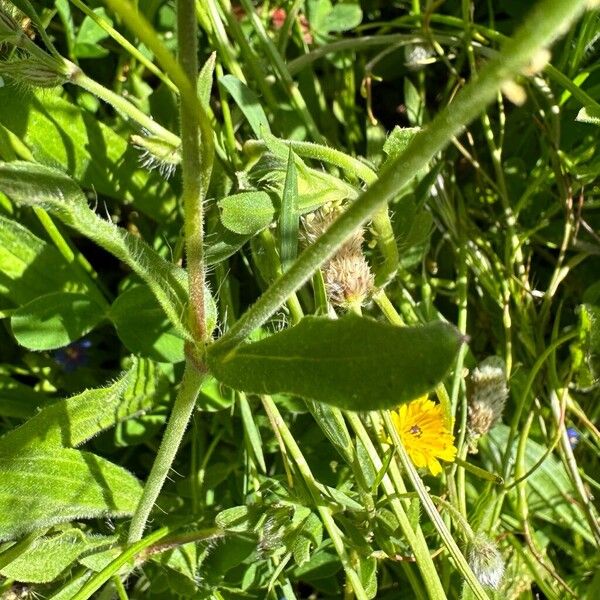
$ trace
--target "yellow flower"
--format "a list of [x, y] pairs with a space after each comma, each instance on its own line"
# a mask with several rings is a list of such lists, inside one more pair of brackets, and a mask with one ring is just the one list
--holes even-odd
[[392, 420], [397, 430], [403, 444], [412, 461], [417, 468], [428, 467], [433, 475], [438, 475], [443, 471], [438, 459], [450, 462], [455, 461], [457, 450], [454, 444], [454, 437], [445, 425], [441, 406], [423, 396], [411, 402], [404, 404], [391, 414]]

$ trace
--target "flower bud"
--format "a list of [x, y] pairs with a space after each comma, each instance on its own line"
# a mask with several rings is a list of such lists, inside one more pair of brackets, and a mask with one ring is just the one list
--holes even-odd
[[504, 361], [499, 357], [492, 356], [487, 358], [474, 369], [470, 376], [468, 384], [468, 425], [471, 442], [475, 442], [480, 437], [488, 432], [501, 418], [508, 394]]
[[27, 58], [8, 61], [0, 63], [0, 74], [4, 74], [18, 82], [28, 85], [44, 88], [50, 88], [60, 86], [69, 80], [69, 72], [66, 64], [48, 56], [46, 60], [39, 60], [36, 58]]
[[136, 135], [132, 135], [130, 139], [133, 145], [142, 151], [140, 158], [141, 166], [150, 170], [157, 169], [165, 179], [169, 179], [173, 174], [181, 161], [181, 157], [180, 148], [170, 143], [159, 137], [150, 135], [144, 136]]
[[477, 534], [472, 540], [469, 550], [468, 559], [469, 565], [481, 585], [490, 587], [496, 590], [499, 588], [503, 577], [505, 567], [503, 558], [494, 542], [493, 542], [483, 535]]

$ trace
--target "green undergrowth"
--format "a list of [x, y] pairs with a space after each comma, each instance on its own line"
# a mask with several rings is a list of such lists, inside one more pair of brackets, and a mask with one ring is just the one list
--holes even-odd
[[263, 2], [219, 0], [0, 0], [0, 594], [0, 598], [98, 599], [462, 599], [597, 598], [600, 593], [600, 522], [594, 498], [599, 494], [600, 410], [600, 124], [599, 13], [591, 0], [524, 2], [318, 0]]

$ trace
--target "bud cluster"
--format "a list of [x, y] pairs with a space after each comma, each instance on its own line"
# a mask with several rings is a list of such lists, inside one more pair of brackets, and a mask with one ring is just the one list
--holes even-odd
[[[364, 235], [362, 229], [354, 232], [348, 240], [338, 251], [322, 268], [326, 291], [330, 302], [335, 306], [346, 308], [363, 304], [373, 289], [374, 283], [374, 278], [369, 265], [362, 251], [362, 246]], [[324, 207], [303, 218], [304, 232], [304, 238], [306, 245], [312, 244], [328, 229], [340, 212], [339, 207], [326, 209]]]

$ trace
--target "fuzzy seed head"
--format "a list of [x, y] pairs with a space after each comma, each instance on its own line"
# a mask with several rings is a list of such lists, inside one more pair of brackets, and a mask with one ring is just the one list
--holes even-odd
[[490, 429], [500, 421], [508, 394], [508, 390], [506, 378], [504, 361], [498, 357], [488, 357], [474, 369], [470, 376], [469, 387], [468, 422], [471, 435], [476, 438], [486, 434]]
[[361, 306], [372, 290], [374, 285], [374, 277], [367, 262], [362, 253], [355, 253], [345, 251], [331, 258], [324, 271], [324, 280], [329, 299], [333, 305], [345, 307], [357, 304]]
[[504, 560], [497, 547], [491, 540], [482, 535], [476, 535], [472, 542], [469, 550], [468, 561], [471, 568], [481, 585], [497, 590], [501, 583], [505, 569]]
[[[369, 265], [362, 252], [362, 244], [364, 239], [363, 230], [356, 230], [352, 235], [334, 256], [322, 267], [325, 285], [329, 300], [333, 305], [346, 308], [362, 304], [370, 294], [374, 286], [374, 278]], [[339, 207], [325, 207], [303, 217], [303, 236], [306, 246], [314, 243], [331, 225], [340, 213]]]

